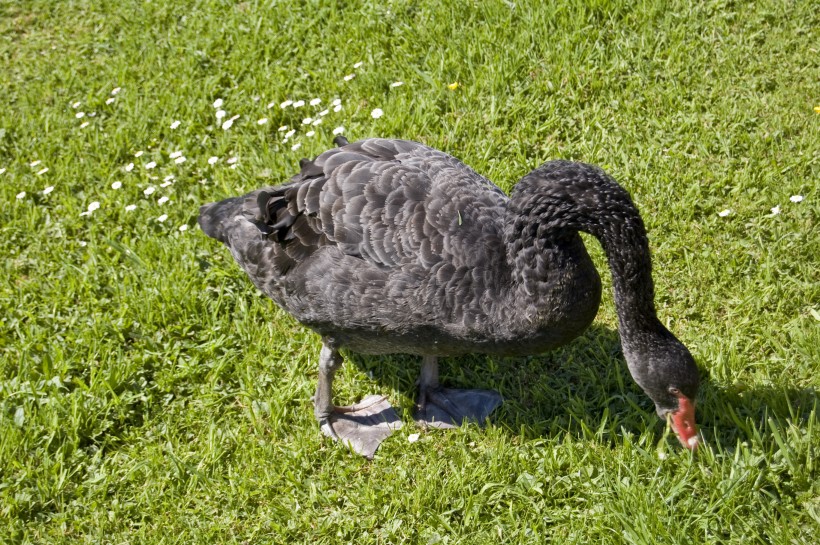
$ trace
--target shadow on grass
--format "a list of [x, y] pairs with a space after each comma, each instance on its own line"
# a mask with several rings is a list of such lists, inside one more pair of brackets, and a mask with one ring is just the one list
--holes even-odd
[[[498, 390], [506, 401], [491, 417], [491, 422], [524, 440], [569, 434], [578, 438], [592, 438], [612, 444], [623, 434], [640, 435], [650, 428], [658, 441], [663, 436], [665, 423], [656, 416], [653, 403], [640, 389], [630, 376], [622, 354], [617, 331], [593, 324], [582, 336], [565, 346], [542, 355], [519, 358], [504, 358], [476, 355], [440, 359], [441, 385], [456, 388], [484, 388]], [[815, 419], [818, 412], [818, 397], [815, 389], [799, 389], [783, 385], [751, 386], [736, 384], [727, 387], [712, 381], [704, 367], [709, 362], [700, 362], [702, 379], [697, 408], [697, 419], [706, 443], [731, 451], [741, 441], [761, 443], [779, 442], [776, 430], [786, 425], [806, 427], [813, 413]], [[422, 358], [404, 355], [382, 356], [365, 356], [348, 353], [345, 358], [370, 375], [386, 391], [391, 389], [400, 395], [393, 400], [406, 412], [405, 420], [409, 420], [417, 392], [416, 383]], [[669, 441], [676, 442], [670, 434]]]

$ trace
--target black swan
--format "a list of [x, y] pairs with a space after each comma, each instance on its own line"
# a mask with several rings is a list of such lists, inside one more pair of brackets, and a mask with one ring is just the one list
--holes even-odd
[[352, 143], [337, 136], [337, 147], [301, 163], [301, 171], [288, 183], [202, 206], [198, 223], [206, 234], [224, 243], [257, 287], [302, 323], [323, 337], [314, 412], [324, 434], [348, 443], [359, 453], [371, 458], [381, 441], [402, 424], [386, 399], [377, 395], [349, 408], [332, 405], [332, 379], [342, 360], [339, 348], [367, 354], [405, 353], [423, 356], [417, 417], [422, 426], [451, 427], [469, 419], [483, 421], [502, 399], [489, 390], [451, 390], [439, 386], [437, 357], [470, 354], [524, 355], [540, 353], [566, 343], [580, 335], [591, 324], [600, 304], [601, 282], [578, 232], [592, 233], [602, 244], [611, 269], [623, 351], [631, 376], [654, 402], [659, 417], [668, 418], [682, 445], [693, 450], [698, 443], [694, 414], [699, 374], [690, 352], [656, 317], [649, 248], [643, 222], [628, 193], [603, 171], [591, 165], [564, 161], [549, 161], [521, 179], [508, 198], [499, 188], [450, 155], [418, 143], [403, 140], [369, 139]]

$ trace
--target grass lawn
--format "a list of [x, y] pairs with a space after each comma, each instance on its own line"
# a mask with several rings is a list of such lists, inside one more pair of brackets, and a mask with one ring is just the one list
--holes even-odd
[[[0, 204], [0, 543], [421, 543], [676, 543], [809, 544], [820, 534], [820, 238], [818, 228], [820, 161], [820, 14], [814, 1], [631, 2], [623, 8], [604, 1], [400, 0], [359, 1], [0, 0]], [[368, 462], [320, 435], [310, 400], [315, 384], [320, 340], [257, 292], [223, 247], [200, 232], [195, 222], [200, 204], [287, 180], [298, 168], [298, 159], [327, 149], [338, 126], [350, 140], [379, 135], [421, 141], [457, 156], [507, 190], [545, 159], [566, 158], [600, 164], [628, 188], [645, 217], [654, 257], [658, 309], [663, 321], [688, 345], [704, 372], [697, 416], [707, 444], [694, 455], [679, 448], [625, 368], [604, 257], [595, 239], [586, 239], [608, 290], [594, 327], [565, 348], [527, 359], [463, 358], [443, 361], [442, 379], [447, 385], [497, 388], [507, 400], [488, 427], [425, 433], [409, 442], [417, 358], [352, 356], [336, 379], [337, 402], [349, 403], [375, 392], [388, 395], [407, 423]]]

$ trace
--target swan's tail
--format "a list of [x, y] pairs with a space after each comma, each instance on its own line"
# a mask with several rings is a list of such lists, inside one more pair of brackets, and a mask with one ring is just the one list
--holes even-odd
[[227, 244], [227, 226], [242, 211], [245, 198], [244, 196], [231, 198], [201, 206], [198, 222], [201, 228], [206, 235]]

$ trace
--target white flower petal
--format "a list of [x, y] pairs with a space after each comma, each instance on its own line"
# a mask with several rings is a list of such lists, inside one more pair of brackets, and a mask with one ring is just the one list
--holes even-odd
[[134, 211], [136, 209], [136, 205], [132, 204], [125, 206], [125, 210], [128, 212]]
[[75, 114], [75, 118], [79, 119], [84, 117], [85, 115], [85, 113], [81, 111]]
[[362, 66], [363, 64], [364, 63], [360, 61], [360, 62], [355, 63], [353, 66], [353, 68], [358, 68]]
[[804, 200], [804, 197], [801, 195], [794, 195], [790, 197], [790, 201], [794, 203], [798, 203]]
[[6, 168], [0, 168], [0, 175], [1, 175], [6, 172]]
[[395, 88], [403, 85], [405, 83], [401, 81], [397, 81], [390, 84], [391, 89], [392, 88]]
[[331, 103], [332, 106], [337, 106], [341, 104], [341, 99], [339, 98], [335, 98]]
[[184, 163], [187, 159], [185, 156], [181, 156], [175, 159], [175, 163], [178, 164]]
[[209, 165], [212, 165], [218, 162], [219, 158], [216, 156], [211, 156], [207, 161]]
[[280, 126], [278, 129], [279, 132], [283, 132], [288, 130], [288, 126], [286, 125], [282, 125], [284, 126]]
[[341, 126], [334, 128], [332, 132], [334, 135], [338, 135], [343, 133], [346, 130], [345, 127]]
[[418, 433], [415, 433], [408, 435], [407, 440], [408, 438], [408, 442], [413, 443], [417, 442], [420, 438], [420, 434]]
[[268, 123], [268, 118], [262, 118], [257, 121], [258, 126], [259, 125], [263, 125], [267, 123]]
[[145, 196], [149, 196], [155, 192], [156, 190], [157, 189], [153, 186], [149, 186], [143, 191]]
[[35, 167], [41, 164], [41, 160], [36, 160], [30, 163], [30, 167]]
[[320, 111], [318, 115], [321, 116], [326, 116], [329, 112], [329, 110], [327, 109]]
[[280, 108], [283, 109], [284, 109], [293, 104], [293, 101], [291, 100], [285, 100], [280, 104]]
[[285, 138], [287, 139], [293, 136], [296, 132], [296, 130], [294, 129], [292, 129], [285, 134]]
[[159, 205], [161, 205], [167, 202], [168, 202], [169, 198], [166, 196], [162, 196], [157, 201]]
[[184, 225], [180, 225], [178, 229], [179, 229], [180, 232], [183, 232], [188, 230], [188, 225], [186, 224], [182, 224]]
[[312, 106], [315, 106], [320, 104], [321, 103], [321, 99], [319, 98], [315, 98], [311, 100], [310, 100], [309, 104]]
[[82, 129], [88, 126], [90, 122], [86, 121], [85, 122], [81, 123], [79, 127], [81, 129]]
[[174, 159], [181, 156], [182, 155], [182, 151], [176, 151], [172, 153], [168, 156], [172, 159]]
[[226, 112], [223, 110], [220, 110], [216, 111], [215, 115], [217, 119], [221, 119], [226, 116]]
[[171, 123], [170, 127], [173, 131], [181, 125], [181, 122], [177, 120]]
[[162, 222], [166, 221], [168, 217], [167, 214], [163, 214], [157, 218], [156, 217], [156, 221], [161, 222]]
[[302, 124], [308, 125], [309, 124], [313, 121], [313, 119], [309, 117], [308, 118], [304, 118], [302, 121]]
[[75, 109], [80, 107], [82, 103], [79, 100], [71, 105], [72, 108]]
[[269, 102], [271, 103], [267, 104], [267, 109], [271, 109], [274, 105], [275, 107], [275, 102]]
[[307, 137], [311, 137], [315, 135], [315, 131], [311, 130], [312, 131], [308, 131], [306, 134]]
[[91, 212], [100, 208], [100, 203], [97, 201], [92, 201], [88, 206], [88, 211]]
[[110, 97], [104, 102], [107, 104], [111, 104], [117, 100], [113, 97]]
[[54, 186], [47, 186], [47, 187], [43, 189], [43, 194], [46, 195], [50, 193], [54, 190]]
[[157, 165], [157, 163], [153, 161], [150, 162], [145, 164], [144, 168], [149, 170], [155, 168]]
[[343, 77], [344, 81], [349, 81], [353, 79], [357, 75], [353, 74], [349, 74]]
[[224, 122], [221, 126], [223, 130], [228, 130], [233, 125], [233, 121], [232, 119], [229, 119]]
[[129, 172], [133, 170], [134, 168], [134, 163], [132, 162], [125, 166], [124, 169], [127, 172]]
[[112, 89], [111, 94], [114, 95], [118, 94], [121, 90], [121, 88], [119, 87], [114, 87], [116, 88]]
[[138, 151], [134, 153], [134, 157], [137, 158], [143, 155], [144, 152], [142, 151]]
[[779, 205], [772, 208], [771, 209], [771, 213], [772, 215], [776, 215], [780, 213], [781, 211], [780, 207]]
[[342, 106], [341, 105], [337, 105], [333, 107], [334, 112], [339, 112], [342, 108]]
[[371, 115], [374, 119], [377, 119], [383, 116], [384, 114], [383, 110], [379, 108], [374, 108], [376, 109], [372, 110]]
[[25, 198], [26, 194], [26, 192], [25, 191], [21, 191], [16, 195], [16, 199], [21, 200]]
[[223, 99], [219, 98], [217, 98], [213, 103], [213, 107], [216, 109], [220, 109], [224, 102]]
[[725, 217], [731, 214], [731, 209], [725, 209], [721, 211], [717, 214], [721, 217]]
[[234, 156], [226, 160], [226, 162], [229, 164], [233, 164], [237, 163], [238, 159], [238, 157]]
[[297, 150], [301, 147], [301, 143], [295, 143], [291, 148], [292, 151], [296, 151]]
[[40, 170], [35, 174], [39, 175], [42, 175], [49, 171], [49, 169], [50, 168], [46, 167]]
[[111, 184], [111, 188], [116, 190], [122, 187], [122, 183], [120, 181], [116, 181]]
[[299, 100], [295, 102], [293, 102], [293, 107], [295, 108], [299, 108], [305, 105], [305, 101], [303, 100]]

